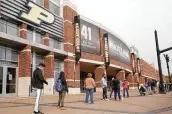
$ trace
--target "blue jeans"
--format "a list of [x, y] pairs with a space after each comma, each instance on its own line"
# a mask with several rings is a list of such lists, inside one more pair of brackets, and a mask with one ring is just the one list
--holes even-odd
[[85, 102], [88, 103], [89, 95], [90, 97], [91, 104], [92, 103], [94, 103], [93, 98], [94, 88], [88, 88], [84, 89], [86, 90], [86, 95]]
[[125, 97], [125, 91], [127, 93], [127, 97], [129, 97], [129, 95], [128, 88], [123, 88], [123, 97]]
[[120, 101], [121, 100], [120, 93], [120, 89], [116, 89], [115, 91], [114, 89], [114, 96], [116, 101], [117, 99], [117, 93]]

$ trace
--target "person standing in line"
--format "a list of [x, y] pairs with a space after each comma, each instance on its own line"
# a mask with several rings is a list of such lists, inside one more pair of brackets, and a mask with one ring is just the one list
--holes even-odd
[[112, 77], [112, 79], [110, 83], [111, 88], [110, 99], [112, 98], [112, 93], [114, 93], [114, 89], [113, 88], [112, 83], [114, 79], [114, 77]]
[[89, 104], [88, 103], [89, 95], [90, 97], [90, 103], [93, 104], [94, 104], [93, 96], [95, 85], [96, 87], [94, 79], [93, 80], [92, 75], [93, 74], [89, 73], [88, 74], [84, 84], [85, 89], [86, 93], [85, 103]]
[[40, 112], [39, 108], [40, 98], [41, 97], [42, 89], [44, 89], [43, 83], [46, 83], [44, 84], [48, 85], [48, 83], [44, 78], [42, 71], [44, 69], [45, 65], [44, 63], [40, 63], [33, 73], [32, 83], [32, 87], [35, 88], [36, 88], [36, 94], [37, 92], [36, 97], [36, 98], [34, 110], [34, 114], [42, 114], [44, 113]]
[[147, 83], [148, 87], [148, 90], [149, 94], [152, 94], [151, 84], [151, 80], [148, 80], [148, 85]]
[[119, 79], [120, 83], [120, 97], [122, 101], [123, 99], [123, 94], [122, 96], [123, 90], [123, 82], [120, 80]]
[[127, 81], [128, 91], [129, 89], [130, 84], [129, 81]]
[[114, 96], [116, 101], [117, 99], [117, 93], [120, 101], [121, 101], [120, 92], [120, 82], [115, 76], [114, 78], [113, 82]]
[[107, 98], [107, 86], [106, 75], [104, 73], [102, 76], [101, 83], [103, 91], [103, 100], [108, 100], [106, 101], [110, 100]]
[[129, 97], [129, 95], [127, 83], [126, 79], [124, 79], [123, 86], [123, 97], [125, 97], [125, 91], [127, 93], [127, 97]]
[[56, 108], [60, 108], [62, 110], [66, 110], [66, 108], [64, 106], [64, 101], [66, 94], [67, 92], [68, 94], [68, 88], [65, 76], [65, 73], [62, 71], [61, 70], [58, 80], [56, 81], [57, 83], [57, 89], [59, 86], [59, 91], [58, 89], [59, 94], [58, 107]]

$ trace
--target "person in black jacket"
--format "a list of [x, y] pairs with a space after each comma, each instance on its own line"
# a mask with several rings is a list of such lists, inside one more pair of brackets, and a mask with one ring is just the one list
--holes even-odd
[[[66, 110], [66, 108], [64, 108], [64, 101], [66, 93], [67, 91], [68, 93], [67, 81], [66, 83], [65, 74], [63, 71], [61, 71], [59, 76], [58, 80], [61, 80], [62, 87], [62, 91], [59, 91], [59, 97], [58, 104], [58, 108], [60, 108], [62, 110]], [[61, 107], [60, 105], [61, 103]]]
[[35, 88], [36, 88], [36, 92], [37, 94], [35, 104], [34, 113], [37, 114], [43, 114], [43, 113], [39, 111], [39, 107], [41, 92], [42, 94], [42, 89], [44, 89], [43, 83], [46, 83], [44, 84], [48, 85], [48, 83], [44, 78], [42, 71], [44, 69], [45, 65], [44, 63], [40, 63], [36, 69], [35, 70], [33, 74], [32, 81], [32, 87]]
[[121, 100], [120, 93], [120, 82], [115, 76], [114, 79], [112, 82], [112, 87], [114, 91], [114, 96], [116, 101], [117, 99], [117, 93], [120, 101]]

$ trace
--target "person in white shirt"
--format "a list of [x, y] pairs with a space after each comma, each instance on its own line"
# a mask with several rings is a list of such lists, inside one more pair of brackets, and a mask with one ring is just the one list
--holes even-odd
[[107, 86], [106, 75], [104, 73], [102, 76], [101, 82], [103, 93], [103, 100], [109, 100], [107, 97]]

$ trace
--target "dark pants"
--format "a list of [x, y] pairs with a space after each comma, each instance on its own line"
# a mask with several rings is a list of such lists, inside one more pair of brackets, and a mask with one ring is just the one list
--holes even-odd
[[104, 87], [103, 90], [103, 99], [107, 99], [107, 87]]
[[114, 93], [114, 89], [112, 89], [110, 95], [110, 99], [112, 96], [113, 91]]
[[93, 98], [94, 88], [86, 88], [85, 91], [86, 89], [86, 94], [85, 103], [88, 103], [89, 95], [90, 97], [90, 99], [91, 103], [95, 103], [94, 102]]
[[117, 93], [120, 101], [121, 100], [120, 93], [120, 89], [116, 89], [115, 91], [114, 89], [114, 96], [116, 101], [117, 99]]
[[129, 97], [129, 95], [128, 88], [123, 88], [123, 97], [125, 97], [125, 92], [127, 92], [127, 97]]
[[64, 105], [64, 100], [66, 93], [66, 91], [62, 91], [60, 92], [59, 93], [59, 97], [58, 106], [60, 106], [60, 103], [62, 108]]

